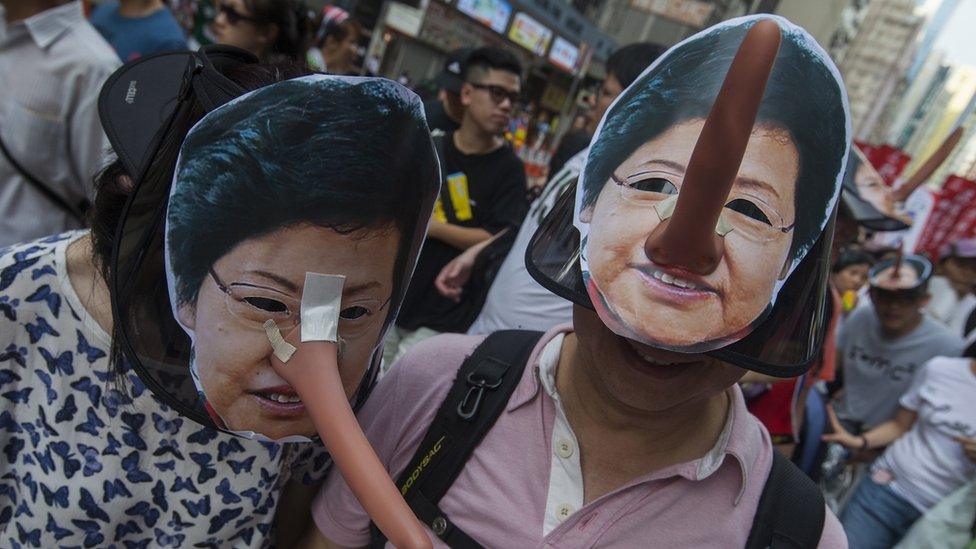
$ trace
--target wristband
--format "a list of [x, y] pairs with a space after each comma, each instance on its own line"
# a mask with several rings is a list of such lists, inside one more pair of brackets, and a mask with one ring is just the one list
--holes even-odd
[[859, 437], [861, 441], [861, 445], [859, 449], [859, 450], [864, 451], [868, 449], [869, 445], [867, 438], [863, 435], [859, 435]]

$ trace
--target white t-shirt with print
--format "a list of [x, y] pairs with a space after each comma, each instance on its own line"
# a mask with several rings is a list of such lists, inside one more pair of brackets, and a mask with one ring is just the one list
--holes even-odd
[[976, 465], [966, 457], [961, 444], [954, 437], [976, 438], [976, 374], [972, 372], [970, 359], [939, 357], [927, 362], [916, 377], [912, 387], [900, 399], [900, 405], [919, 414], [913, 428], [896, 440], [878, 460], [873, 467], [887, 469], [893, 474], [892, 489], [923, 513], [959, 487], [976, 477]]
[[76, 231], [0, 250], [0, 547], [266, 547], [273, 543], [272, 523], [283, 487], [290, 478], [312, 484], [322, 480], [330, 462], [322, 444], [285, 445], [247, 440], [193, 423], [159, 401], [130, 369], [122, 374], [122, 384], [133, 400], [127, 402], [108, 367], [109, 336], [86, 311], [69, 281], [66, 265], [66, 248], [84, 233]]

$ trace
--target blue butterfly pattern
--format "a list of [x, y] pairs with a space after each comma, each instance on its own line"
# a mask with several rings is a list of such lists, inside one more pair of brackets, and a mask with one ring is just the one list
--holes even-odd
[[244, 440], [191, 422], [158, 400], [125, 361], [114, 371], [110, 368], [108, 337], [82, 307], [69, 285], [65, 285], [65, 249], [84, 233], [74, 232], [0, 250], [0, 335], [0, 382], [0, 506], [0, 547], [268, 547], [281, 488], [287, 479], [320, 482], [330, 465], [322, 445], [302, 444], [288, 445]]

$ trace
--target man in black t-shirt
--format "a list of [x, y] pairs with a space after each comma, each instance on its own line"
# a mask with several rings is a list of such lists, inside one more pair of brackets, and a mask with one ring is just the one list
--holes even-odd
[[465, 111], [459, 129], [437, 138], [442, 167], [442, 189], [432, 217], [427, 239], [397, 319], [397, 326], [388, 337], [385, 354], [387, 368], [411, 345], [440, 332], [464, 332], [477, 314], [478, 303], [467, 296], [456, 302], [443, 296], [435, 289], [434, 280], [445, 265], [463, 251], [488, 239], [505, 229], [516, 231], [527, 211], [525, 167], [502, 137], [520, 93], [521, 68], [514, 55], [502, 49], [486, 47], [472, 51], [463, 67], [463, 84], [459, 94]]
[[431, 131], [440, 130], [444, 132], [452, 132], [458, 129], [463, 116], [464, 109], [461, 103], [460, 94], [463, 83], [463, 71], [465, 63], [473, 48], [459, 48], [449, 54], [442, 71], [437, 78], [437, 83], [439, 88], [437, 97], [424, 103], [427, 122]]

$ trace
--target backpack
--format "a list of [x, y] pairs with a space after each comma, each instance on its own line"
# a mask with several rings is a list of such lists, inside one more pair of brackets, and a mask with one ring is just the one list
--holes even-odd
[[[397, 486], [416, 516], [451, 548], [482, 548], [480, 544], [455, 525], [438, 507], [438, 503], [459, 475], [469, 457], [505, 408], [512, 393], [520, 381], [530, 354], [543, 335], [539, 332], [508, 330], [490, 334], [462, 364], [448, 393], [409, 464], [397, 480]], [[747, 549], [816, 549], [821, 537], [825, 518], [825, 502], [817, 486], [786, 458], [773, 449], [773, 464], [758, 505], [747, 543]], [[371, 547], [383, 547], [387, 538], [371, 523]]]

